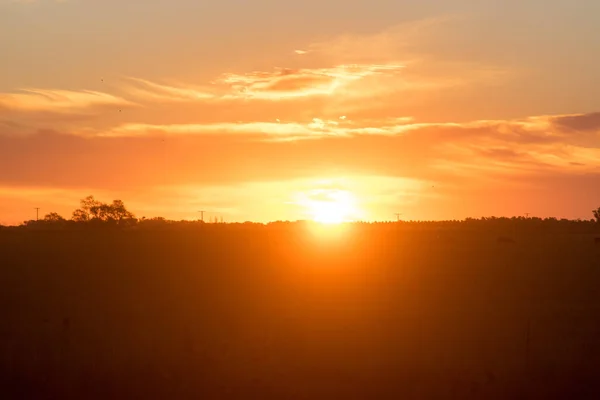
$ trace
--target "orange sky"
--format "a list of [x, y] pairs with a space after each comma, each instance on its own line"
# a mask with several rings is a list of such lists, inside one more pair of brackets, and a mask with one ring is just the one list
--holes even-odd
[[[600, 83], [596, 69], [600, 38], [590, 34], [599, 22], [597, 3], [581, 1], [577, 9], [557, 0], [546, 3], [543, 17], [534, 6], [493, 6], [491, 2], [455, 1], [425, 1], [420, 7], [380, 1], [380, 12], [366, 7], [374, 2], [356, 1], [354, 11], [336, 14], [333, 0], [330, 8], [308, 1], [307, 9], [322, 10], [313, 22], [307, 10], [277, 9], [267, 0], [248, 10], [233, 0], [239, 12], [233, 15], [214, 5], [212, 20], [189, 2], [149, 1], [144, 7], [107, 2], [104, 8], [86, 1], [0, 2], [0, 50], [7, 49], [0, 81], [0, 223], [13, 224], [35, 217], [34, 207], [68, 216], [89, 193], [104, 201], [120, 199], [138, 216], [196, 219], [200, 209], [229, 221], [260, 221], [314, 218], [315, 203], [339, 205], [333, 198], [352, 198], [352, 219], [393, 220], [397, 211], [406, 219], [461, 219], [466, 217], [523, 215], [591, 218], [591, 209], [600, 205]], [[369, 23], [358, 17], [370, 12]], [[255, 24], [241, 19], [244, 12]]]

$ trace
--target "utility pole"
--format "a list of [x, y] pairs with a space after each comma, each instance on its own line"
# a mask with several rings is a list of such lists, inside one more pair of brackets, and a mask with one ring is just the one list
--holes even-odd
[[403, 214], [399, 213], [395, 213], [394, 216], [395, 214], [397, 218], [397, 222], [401, 221], [400, 220], [400, 216]]
[[38, 207], [33, 208], [36, 210], [36, 221], [39, 221], [39, 210], [40, 208]]
[[201, 221], [204, 222], [204, 212], [206, 211], [202, 210], [197, 212], [201, 213]]

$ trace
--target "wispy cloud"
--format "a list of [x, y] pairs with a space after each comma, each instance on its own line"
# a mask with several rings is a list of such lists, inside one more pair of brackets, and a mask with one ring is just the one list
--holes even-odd
[[126, 78], [124, 84], [119, 87], [125, 94], [136, 97], [141, 101], [180, 102], [202, 102], [224, 100], [282, 100], [316, 96], [338, 95], [352, 83], [371, 77], [398, 77], [404, 66], [396, 64], [345, 64], [324, 68], [306, 68], [300, 69], [276, 68], [271, 71], [256, 71], [236, 74], [232, 73], [223, 74], [205, 86], [199, 86], [180, 84], [164, 84], [138, 78]]
[[447, 23], [457, 18], [444, 17], [409, 22], [370, 35], [344, 35], [308, 45], [303, 49], [294, 50], [295, 55], [302, 56], [300, 63], [307, 66], [298, 68], [277, 67], [272, 70], [226, 73], [203, 85], [175, 84], [164, 84], [136, 78], [128, 78], [126, 84], [122, 87], [125, 92], [142, 100], [202, 102], [221, 100], [254, 100], [271, 101], [292, 100], [313, 97], [328, 97], [331, 102], [338, 103], [393, 94], [407, 95], [415, 91], [429, 91], [484, 81], [499, 82], [511, 74], [507, 69], [496, 66], [475, 63], [468, 60], [447, 60], [433, 53], [431, 47], [420, 47], [426, 43], [435, 42], [435, 37], [448, 28]]
[[103, 92], [83, 90], [79, 91], [48, 89], [25, 88], [15, 93], [0, 93], [0, 111], [2, 108], [14, 111], [39, 112], [72, 113], [74, 110], [79, 111], [98, 106], [131, 106], [135, 104], [128, 100]]
[[208, 104], [219, 102], [256, 101], [260, 102], [301, 101], [313, 99], [326, 102], [330, 109], [342, 110], [371, 109], [384, 103], [389, 104], [401, 101], [404, 105], [419, 95], [426, 96], [439, 91], [478, 85], [482, 83], [498, 85], [514, 75], [515, 70], [497, 65], [490, 65], [468, 59], [447, 59], [448, 54], [435, 46], [436, 38], [443, 35], [448, 23], [455, 21], [453, 16], [408, 22], [371, 35], [343, 35], [291, 51], [298, 56], [295, 68], [277, 67], [271, 70], [225, 73], [205, 84], [161, 83], [139, 78], [128, 78], [120, 88], [128, 95], [133, 96], [140, 101], [181, 102]]
[[[566, 118], [585, 121], [589, 121], [589, 114], [567, 116], [540, 116], [517, 120], [499, 121], [478, 121], [459, 125], [458, 130], [469, 135], [455, 136], [453, 140], [448, 140], [437, 145], [440, 152], [436, 165], [442, 169], [452, 169], [462, 174], [481, 175], [483, 171], [502, 173], [512, 176], [516, 174], [528, 174], [552, 171], [559, 173], [600, 173], [600, 147], [597, 140], [595, 145], [585, 140], [590, 134], [584, 130], [575, 130], [559, 122]], [[597, 129], [595, 135], [600, 134], [600, 129]]]
[[551, 118], [552, 123], [564, 129], [572, 130], [587, 131], [600, 131], [600, 112], [594, 112], [596, 113], [582, 114], [576, 114], [560, 116]]
[[303, 50], [313, 56], [337, 63], [354, 62], [368, 63], [385, 61], [390, 62], [396, 62], [401, 59], [406, 60], [414, 57], [419, 50], [425, 43], [433, 40], [447, 28], [448, 23], [458, 18], [454, 16], [443, 16], [405, 22], [371, 34], [344, 34], [310, 44]]
[[[236, 133], [258, 132], [278, 137], [270, 140], [296, 140], [302, 138], [350, 136], [360, 134], [396, 134], [410, 128], [406, 126], [356, 126], [336, 119], [338, 115], [354, 114], [357, 121], [370, 114], [383, 118], [396, 115], [399, 108], [409, 115], [419, 110], [406, 109], [411, 103], [427, 111], [419, 104], [439, 96], [444, 90], [480, 82], [500, 82], [506, 71], [501, 68], [440, 59], [418, 49], [418, 44], [433, 40], [433, 32], [439, 33], [447, 18], [411, 22], [371, 35], [347, 35], [307, 46], [294, 52], [300, 56], [300, 67], [221, 74], [211, 81], [203, 83], [185, 83], [165, 80], [155, 81], [138, 77], [126, 77], [116, 84], [112, 93], [93, 90], [64, 90], [29, 88], [13, 93], [0, 93], [0, 114], [7, 110], [11, 112], [13, 120], [26, 121], [34, 129], [57, 129], [81, 132], [104, 131], [104, 135], [117, 136], [169, 131], [184, 134], [228, 131]], [[119, 108], [140, 105], [136, 112], [99, 114], [99, 108], [110, 107]], [[240, 125], [232, 122], [238, 119], [249, 119], [249, 112], [260, 121]], [[93, 121], [74, 123], [74, 118], [95, 116], [102, 116]], [[289, 120], [284, 123], [268, 122], [268, 116]], [[227, 116], [223, 123], [205, 124], [219, 119], [218, 115]], [[14, 112], [29, 113], [15, 118]], [[310, 121], [314, 115], [323, 120]], [[55, 126], [49, 125], [50, 115]]]
[[387, 121], [379, 121], [379, 126], [367, 126], [364, 121], [360, 124], [342, 117], [337, 120], [325, 120], [317, 118], [305, 123], [276, 121], [270, 122], [253, 122], [198, 124], [180, 124], [162, 125], [140, 124], [126, 124], [104, 132], [99, 132], [97, 136], [110, 137], [128, 137], [162, 135], [191, 135], [214, 134], [234, 135], [239, 134], [263, 136], [263, 140], [286, 140], [284, 141], [307, 139], [315, 139], [327, 137], [349, 137], [359, 135], [396, 135], [411, 129], [415, 129], [423, 125], [415, 124], [410, 124], [411, 118], [399, 118]]
[[159, 83], [144, 79], [132, 77], [125, 78], [126, 83], [120, 87], [128, 94], [140, 98], [141, 100], [160, 101], [201, 101], [218, 98], [217, 94], [210, 92], [215, 88], [198, 88], [190, 86], [180, 85], [168, 85]]
[[[222, 135], [231, 136], [242, 135], [249, 139], [270, 142], [287, 142], [311, 139], [355, 138], [364, 136], [403, 138], [397, 145], [426, 157], [431, 157], [431, 165], [440, 170], [459, 171], [463, 174], [476, 174], [485, 171], [492, 172], [529, 173], [545, 170], [580, 171], [596, 171], [600, 166], [600, 147], [597, 140], [600, 129], [593, 133], [564, 127], [563, 116], [544, 116], [513, 120], [486, 120], [463, 123], [420, 123], [408, 118], [354, 121], [340, 116], [337, 120], [315, 118], [305, 123], [280, 121], [198, 124], [174, 124], [170, 125], [126, 124], [98, 134], [105, 137], [183, 136]], [[586, 115], [568, 116], [586, 121], [591, 117]], [[595, 137], [597, 141], [588, 140]]]
[[331, 95], [336, 94], [346, 86], [353, 82], [361, 80], [371, 76], [396, 76], [405, 66], [394, 64], [347, 64], [329, 68], [300, 69], [296, 70], [281, 68], [271, 72], [254, 72], [243, 74], [226, 74], [215, 82], [228, 86], [232, 92], [228, 97], [281, 100], [281, 99], [320, 95]]

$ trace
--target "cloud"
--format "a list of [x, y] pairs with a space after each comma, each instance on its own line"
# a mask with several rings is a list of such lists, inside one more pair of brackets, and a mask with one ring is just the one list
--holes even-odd
[[78, 91], [51, 89], [45, 89], [25, 88], [16, 93], [0, 93], [0, 113], [2, 109], [10, 111], [33, 112], [46, 112], [67, 114], [93, 108], [100, 106], [131, 106], [135, 104], [130, 101], [107, 93], [86, 90]]
[[424, 46], [438, 40], [439, 36], [447, 31], [449, 23], [459, 21], [460, 17], [448, 15], [404, 22], [374, 33], [366, 34], [357, 34], [347, 33], [309, 44], [304, 51], [304, 54], [308, 54], [326, 61], [336, 63], [371, 63], [407, 61], [422, 58]]
[[[600, 145], [581, 139], [589, 136], [589, 132], [569, 130], [555, 126], [553, 121], [561, 116], [543, 116], [518, 120], [476, 121], [465, 123], [419, 123], [408, 118], [354, 121], [348, 118], [335, 120], [315, 119], [306, 123], [290, 122], [266, 122], [154, 125], [142, 124], [125, 124], [102, 133], [88, 134], [83, 137], [47, 131], [24, 137], [0, 135], [0, 170], [11, 170], [12, 174], [0, 176], [0, 184], [24, 182], [62, 186], [68, 183], [79, 186], [96, 181], [124, 190], [128, 187], [149, 185], [153, 182], [172, 180], [177, 183], [264, 179], [277, 179], [329, 169], [424, 179], [447, 177], [452, 180], [469, 178], [472, 182], [494, 176], [504, 179], [525, 176], [598, 173], [600, 169]], [[6, 133], [19, 128], [6, 125], [1, 129]]]
[[[420, 123], [408, 117], [395, 119], [353, 120], [340, 116], [337, 120], [316, 118], [303, 123], [286, 121], [191, 124], [125, 124], [103, 132], [95, 133], [97, 137], [114, 138], [157, 137], [163, 138], [191, 137], [206, 136], [208, 141], [220, 137], [227, 137], [247, 143], [252, 142], [278, 143], [285, 142], [313, 141], [350, 140], [365, 137], [394, 138], [394, 145], [398, 146], [397, 157], [405, 157], [415, 165], [425, 165], [429, 169], [462, 177], [490, 174], [535, 174], [549, 171], [581, 173], [598, 171], [600, 167], [600, 148], [597, 133], [591, 134], [585, 130], [575, 131], [555, 122], [561, 120], [566, 116], [543, 116], [512, 120], [486, 120], [463, 123]], [[579, 115], [583, 121], [589, 118], [585, 115]], [[424, 160], [414, 160], [415, 155], [420, 156]], [[383, 162], [370, 159], [375, 165]], [[408, 164], [402, 168], [411, 168]]]
[[100, 91], [84, 90], [77, 91], [73, 90], [41, 89], [29, 88], [9, 93], [0, 93], [0, 134], [26, 135], [35, 133], [38, 129], [53, 129], [76, 134], [87, 129], [91, 126], [100, 127], [110, 125], [111, 121], [118, 120], [123, 111], [139, 107], [138, 104], [124, 98]]
[[[208, 103], [218, 101], [298, 101], [315, 97], [323, 98], [335, 107], [341, 106], [370, 108], [370, 104], [377, 104], [377, 100], [389, 102], [391, 96], [406, 103], [417, 93], [426, 93], [478, 84], [483, 82], [498, 85], [514, 75], [514, 71], [501, 66], [487, 64], [467, 59], [449, 58], [447, 52], [441, 57], [435, 44], [448, 28], [448, 23], [458, 21], [455, 16], [407, 22], [373, 34], [361, 35], [344, 35], [308, 45], [304, 50], [295, 50], [297, 68], [277, 67], [272, 70], [239, 72], [222, 74], [206, 84], [165, 84], [137, 78], [126, 78], [127, 82], [121, 88], [124, 92], [141, 100]], [[363, 98], [375, 100], [365, 104]]]
[[[34, 132], [38, 129], [53, 129], [76, 134], [101, 134], [111, 136], [141, 134], [145, 132], [173, 132], [183, 134], [224, 132], [269, 134], [272, 140], [294, 140], [305, 138], [351, 136], [359, 134], [398, 134], [410, 127], [384, 126], [381, 122], [372, 126], [356, 126], [337, 119], [342, 115], [351, 115], [355, 122], [371, 116], [387, 122], [397, 115], [415, 115], [422, 119], [435, 114], [435, 108], [426, 106], [449, 91], [483, 82], [501, 82], [506, 70], [496, 67], [440, 58], [418, 49], [419, 45], [433, 40], [433, 33], [440, 33], [447, 19], [434, 19], [407, 23], [372, 35], [346, 35], [310, 45], [296, 53], [299, 65], [293, 68], [274, 68], [270, 70], [226, 73], [202, 84], [150, 80], [139, 77], [125, 77], [114, 86], [112, 92], [89, 90], [25, 89], [11, 93], [0, 93], [0, 118], [22, 124], [22, 132]], [[109, 112], [111, 108], [116, 111], [127, 107], [127, 113]], [[240, 125], [233, 122], [238, 120], [249, 121]], [[275, 119], [288, 122], [274, 124]]]
[[215, 82], [228, 86], [232, 92], [228, 97], [236, 97], [250, 99], [256, 99], [279, 100], [283, 99], [319, 95], [330, 95], [337, 94], [351, 83], [373, 76], [397, 76], [403, 65], [389, 64], [347, 64], [329, 68], [298, 69], [296, 70], [280, 68], [272, 72], [255, 72], [243, 74], [226, 74]]
[[[370, 119], [362, 118], [354, 120], [344, 115], [334, 119], [314, 118], [306, 122], [277, 120], [271, 121], [222, 122], [201, 124], [159, 124], [127, 123], [102, 132], [97, 132], [97, 136], [116, 137], [128, 137], [152, 135], [181, 135], [226, 134], [231, 135], [242, 134], [247, 135], [251, 134], [265, 137], [274, 136], [294, 140], [306, 138], [348, 137], [364, 135], [395, 136], [410, 133], [416, 136], [434, 132], [435, 139], [444, 141], [443, 135], [450, 131], [454, 141], [467, 138], [483, 145], [492, 145], [495, 141], [500, 140], [505, 143], [518, 144], [553, 144], [570, 142], [577, 145], [579, 138], [588, 136], [587, 130], [576, 130], [574, 135], [572, 127], [565, 127], [560, 121], [567, 116], [540, 116], [511, 120], [479, 120], [462, 123], [449, 122], [439, 123], [431, 123], [419, 122], [410, 117]], [[580, 118], [585, 121], [589, 117], [583, 114], [579, 116], [569, 116], [569, 118]]]
[[251, 122], [199, 124], [180, 124], [162, 125], [140, 124], [126, 124], [104, 132], [99, 132], [96, 136], [109, 137], [128, 137], [166, 135], [214, 135], [218, 134], [229, 135], [246, 135], [259, 136], [264, 140], [266, 136], [275, 137], [270, 139], [288, 140], [315, 139], [327, 137], [347, 137], [359, 135], [395, 135], [410, 129], [414, 129], [421, 125], [410, 125], [411, 118], [399, 118], [387, 121], [387, 125], [382, 125], [375, 127], [363, 125], [366, 121], [361, 124], [342, 118], [335, 120], [323, 120], [315, 117], [312, 121], [306, 123], [273, 121], [274, 122]]
[[[119, 89], [129, 96], [133, 96], [142, 101], [175, 102], [195, 102], [204, 103], [217, 101], [258, 100], [278, 101], [282, 100], [304, 98], [314, 96], [329, 96], [343, 94], [348, 87], [354, 83], [371, 78], [391, 78], [398, 77], [404, 66], [395, 64], [345, 64], [332, 67], [291, 69], [287, 68], [276, 68], [271, 71], [258, 71], [243, 73], [231, 73], [223, 74], [204, 86], [177, 84], [168, 85], [138, 78], [126, 78], [124, 84], [120, 85]], [[373, 89], [367, 93], [373, 94]], [[368, 91], [362, 90], [365, 95]], [[372, 79], [368, 82], [373, 83]]]
[[211, 88], [202, 88], [188, 87], [180, 85], [179, 86], [162, 84], [139, 78], [132, 77], [124, 78], [128, 83], [121, 85], [120, 89], [125, 91], [128, 94], [140, 98], [141, 100], [160, 101], [173, 101], [177, 102], [186, 101], [203, 101], [219, 97], [215, 93], [211, 93]]
[[552, 122], [557, 126], [564, 129], [580, 131], [600, 131], [600, 112], [593, 112], [595, 113], [583, 114], [578, 114], [561, 116], [553, 118]]
[[[485, 170], [510, 176], [521, 174], [555, 173], [559, 174], [572, 173], [600, 173], [600, 147], [597, 140], [595, 146], [581, 145], [589, 134], [584, 130], [574, 130], [554, 122], [565, 118], [561, 116], [542, 116], [510, 121], [478, 121], [460, 126], [459, 130], [472, 133], [467, 139], [447, 141], [439, 146], [442, 154], [446, 154], [449, 158], [440, 157], [436, 162], [439, 167], [459, 171], [463, 174], [479, 174]], [[588, 116], [581, 114], [579, 118], [586, 120]]]

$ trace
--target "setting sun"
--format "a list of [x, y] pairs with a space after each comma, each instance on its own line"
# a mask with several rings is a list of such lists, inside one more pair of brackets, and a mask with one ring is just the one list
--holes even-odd
[[311, 191], [309, 194], [306, 194], [300, 203], [306, 210], [311, 220], [325, 224], [336, 224], [354, 221], [358, 219], [360, 213], [356, 203], [356, 199], [352, 193], [346, 190], [330, 189], [319, 189]]

